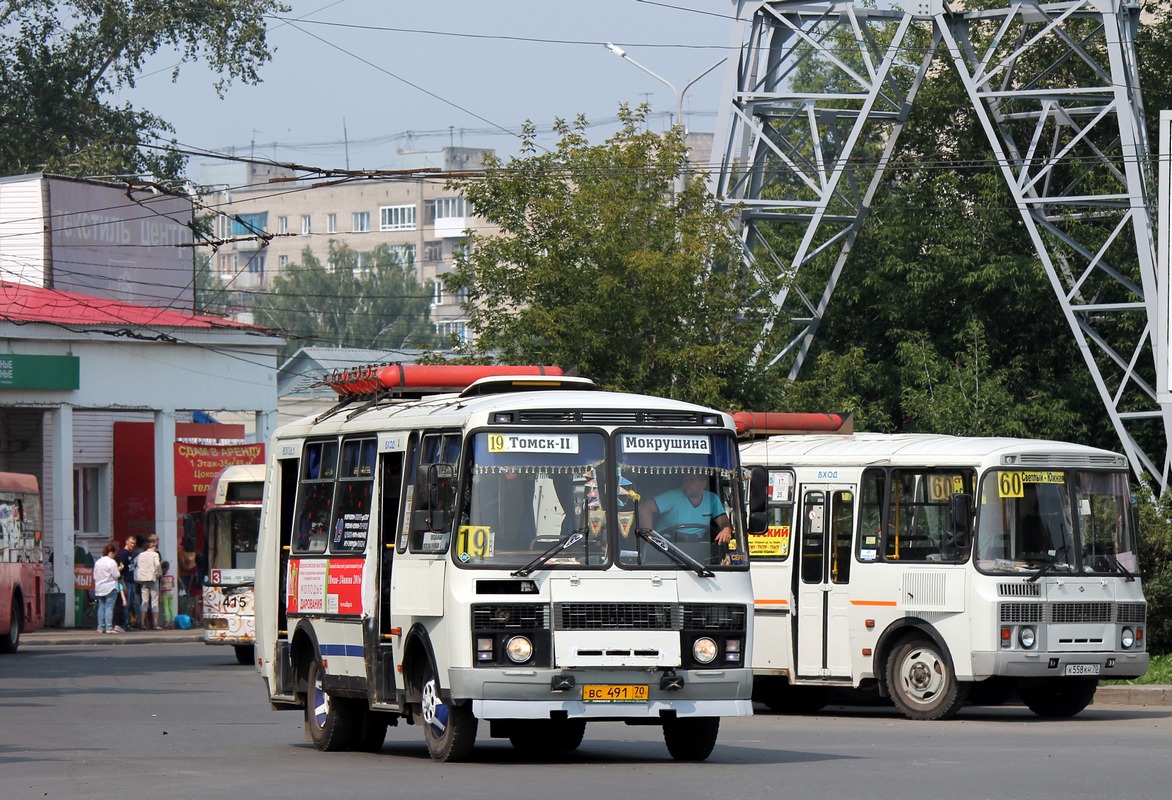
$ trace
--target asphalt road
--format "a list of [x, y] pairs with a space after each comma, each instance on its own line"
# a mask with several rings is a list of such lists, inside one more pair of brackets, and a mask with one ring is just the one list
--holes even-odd
[[418, 730], [405, 724], [392, 729], [381, 754], [319, 753], [304, 741], [300, 714], [270, 711], [260, 679], [250, 667], [237, 665], [231, 650], [182, 641], [133, 647], [108, 645], [24, 647], [17, 655], [0, 658], [0, 799], [35, 798], [208, 798], [433, 797], [487, 800], [603, 798], [796, 798], [803, 800], [911, 798], [984, 799], [1167, 798], [1172, 792], [1172, 708], [1095, 705], [1073, 720], [1044, 722], [1023, 708], [967, 709], [954, 721], [926, 723], [906, 721], [890, 709], [833, 708], [817, 716], [785, 717], [763, 711], [753, 718], [724, 720], [719, 744], [707, 763], [683, 764], [670, 760], [658, 729], [605, 723], [591, 725], [580, 750], [555, 760], [531, 758], [482, 731], [472, 763], [439, 765], [430, 761]]

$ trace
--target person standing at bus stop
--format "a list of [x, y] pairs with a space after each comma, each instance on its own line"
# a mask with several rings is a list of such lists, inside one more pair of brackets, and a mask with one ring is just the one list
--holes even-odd
[[125, 540], [124, 546], [116, 553], [115, 560], [120, 567], [122, 590], [120, 594], [121, 604], [121, 628], [128, 631], [133, 630], [140, 617], [138, 590], [135, 582], [134, 567], [134, 561], [140, 551], [137, 547], [137, 538], [133, 535], [128, 535]]
[[161, 572], [161, 561], [158, 551], [158, 537], [152, 534], [148, 540], [146, 549], [139, 554], [135, 561], [135, 576], [141, 590], [141, 610], [144, 629], [153, 630], [158, 629], [159, 609], [159, 591]]
[[114, 607], [119, 585], [119, 567], [113, 556], [117, 551], [116, 545], [111, 541], [103, 549], [103, 554], [95, 563], [93, 568], [94, 594], [98, 602], [97, 617], [97, 633], [116, 634], [113, 618]]

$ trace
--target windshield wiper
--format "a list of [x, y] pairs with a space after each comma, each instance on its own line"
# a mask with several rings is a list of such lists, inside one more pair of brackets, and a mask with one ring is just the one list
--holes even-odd
[[1058, 549], [1056, 549], [1050, 559], [1027, 580], [1029, 584], [1037, 581], [1047, 572], [1057, 565], [1058, 559], [1066, 553], [1071, 548], [1071, 543], [1068, 541], [1062, 544]]
[[1128, 570], [1118, 559], [1116, 555], [1109, 555], [1109, 563], [1112, 569], [1120, 572], [1124, 575], [1127, 582], [1132, 582], [1136, 580], [1137, 575]]
[[528, 563], [512, 573], [511, 577], [524, 577], [528, 575], [538, 567], [546, 563], [559, 553], [566, 550], [582, 541], [585, 537], [586, 528], [580, 528], [573, 531]]
[[690, 555], [671, 542], [667, 540], [654, 529], [640, 528], [636, 527], [636, 534], [643, 539], [661, 551], [677, 564], [693, 571], [702, 577], [714, 577], [714, 573]]

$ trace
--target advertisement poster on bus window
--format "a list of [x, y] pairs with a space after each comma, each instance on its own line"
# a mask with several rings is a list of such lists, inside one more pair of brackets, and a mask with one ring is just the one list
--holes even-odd
[[769, 526], [764, 534], [752, 534], [748, 536], [750, 558], [757, 557], [774, 557], [783, 558], [788, 556], [790, 545], [790, 525], [785, 525]]
[[348, 616], [359, 616], [362, 612], [361, 590], [364, 564], [364, 559], [293, 559], [289, 562], [287, 614], [326, 614]]

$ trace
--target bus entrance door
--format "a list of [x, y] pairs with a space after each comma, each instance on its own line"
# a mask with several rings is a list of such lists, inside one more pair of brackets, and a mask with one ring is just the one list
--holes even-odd
[[798, 678], [850, 680], [849, 587], [855, 491], [849, 488], [829, 486], [804, 486], [801, 495], [797, 553], [799, 564], [796, 573], [796, 670]]

